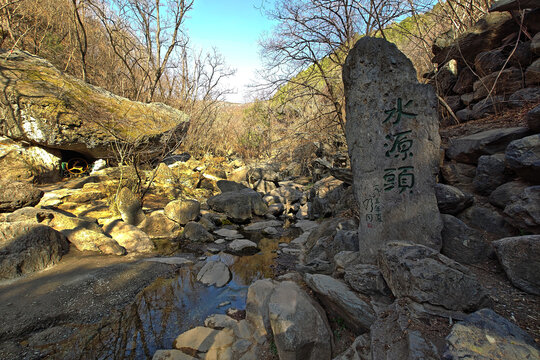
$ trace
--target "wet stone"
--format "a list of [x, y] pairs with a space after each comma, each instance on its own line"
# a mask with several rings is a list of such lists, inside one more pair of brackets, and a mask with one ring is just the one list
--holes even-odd
[[257, 244], [249, 240], [245, 239], [238, 239], [231, 242], [227, 247], [227, 251], [233, 254], [238, 255], [249, 255], [257, 253], [260, 249], [258, 248]]
[[393, 45], [381, 39], [365, 37], [358, 41], [347, 57], [343, 72], [347, 118], [346, 135], [354, 181], [353, 187], [360, 213], [360, 224], [358, 230], [358, 237], [366, 262], [374, 262], [378, 250], [389, 240], [400, 239], [429, 246], [437, 250], [442, 246], [440, 232], [442, 227], [434, 190], [435, 176], [438, 172], [440, 140], [438, 129], [437, 99], [432, 87], [418, 83], [415, 70], [410, 60]]
[[214, 234], [223, 237], [227, 239], [238, 239], [243, 237], [238, 231], [229, 229], [221, 228], [219, 229], [214, 231]]
[[226, 285], [231, 279], [231, 273], [227, 265], [221, 262], [217, 261], [208, 261], [201, 269], [197, 275], [197, 280], [207, 285], [213, 285], [217, 287], [222, 287]]

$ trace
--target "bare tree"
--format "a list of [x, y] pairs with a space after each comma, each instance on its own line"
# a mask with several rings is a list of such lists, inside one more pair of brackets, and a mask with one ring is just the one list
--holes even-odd
[[129, 22], [134, 26], [133, 33], [139, 34], [143, 37], [142, 41], [146, 55], [146, 68], [148, 79], [147, 101], [149, 102], [153, 100], [161, 78], [167, 68], [168, 63], [174, 50], [178, 48], [184, 48], [187, 44], [187, 37], [182, 33], [182, 28], [187, 12], [192, 9], [194, 0], [118, 0], [120, 6], [122, 6], [121, 15], [132, 20]]
[[180, 62], [175, 69], [174, 77], [177, 81], [174, 85], [175, 92], [173, 98], [177, 99], [176, 106], [190, 115], [190, 127], [187, 138], [186, 147], [203, 151], [212, 148], [216, 149], [215, 144], [216, 139], [221, 137], [224, 129], [213, 127], [220, 116], [223, 123], [227, 115], [223, 111], [225, 96], [231, 93], [231, 89], [223, 85], [224, 81], [235, 74], [236, 70], [227, 66], [224, 58], [215, 48], [211, 52], [204, 54], [202, 52], [192, 53], [185, 52]]
[[345, 122], [344, 97], [341, 79], [341, 70], [349, 51], [361, 34], [371, 34], [405, 13], [400, 0], [370, 0], [366, 1], [348, 0], [278, 0], [273, 9], [266, 10], [267, 16], [278, 23], [272, 34], [262, 41], [262, 56], [266, 61], [264, 74], [266, 90], [275, 94], [274, 98], [283, 105], [293, 103], [301, 108], [301, 112], [313, 115], [305, 118], [299, 126], [314, 125], [321, 131], [328, 133], [329, 128], [336, 127], [343, 133]]
[[80, 14], [83, 1], [79, 0], [70, 0], [73, 7], [73, 15], [75, 31], [78, 46], [81, 57], [82, 80], [86, 82], [87, 80], [87, 67], [86, 58], [88, 47], [87, 35], [85, 25], [83, 20], [85, 16]]

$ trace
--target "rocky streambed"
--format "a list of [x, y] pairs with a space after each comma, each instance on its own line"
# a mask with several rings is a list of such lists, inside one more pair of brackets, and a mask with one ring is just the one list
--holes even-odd
[[[327, 169], [332, 174], [312, 183], [297, 176], [292, 182], [274, 167], [230, 170], [226, 175], [230, 180], [214, 180], [192, 160], [171, 166], [161, 164], [144, 205], [121, 182], [123, 169], [107, 168], [91, 176], [41, 188], [46, 194], [17, 182], [2, 184], [4, 213], [0, 217], [0, 359], [140, 359], [261, 359], [284, 358], [307, 359], [438, 359], [478, 353], [485, 358], [538, 357], [540, 299], [538, 293], [538, 243], [538, 226], [538, 185], [512, 175], [491, 186], [491, 195], [484, 195], [485, 181], [495, 179], [493, 171], [506, 172], [506, 167], [483, 168], [483, 159], [499, 164], [497, 154], [479, 158], [477, 165], [446, 161], [440, 171], [446, 183], [435, 184], [435, 195], [443, 223], [441, 251], [398, 239], [375, 251], [377, 261], [365, 263], [358, 239], [358, 214], [346, 169]], [[533, 140], [522, 127], [486, 131], [453, 140], [449, 153], [475, 155], [512, 133]], [[520, 145], [523, 139], [509, 140], [508, 149]], [[113, 213], [111, 200], [117, 194], [117, 213]]]
[[[200, 325], [211, 315], [228, 313], [233, 317], [244, 318], [248, 286], [259, 279], [273, 277], [276, 257], [292, 238], [303, 231], [297, 228], [282, 229], [282, 222], [262, 222], [252, 224], [251, 231], [240, 233], [232, 226], [215, 229], [213, 233], [217, 240], [206, 248], [204, 255], [178, 252], [173, 256], [136, 254], [120, 257], [79, 251], [73, 248], [55, 266], [16, 280], [3, 280], [0, 284], [0, 316], [3, 320], [0, 329], [0, 358], [5, 359], [39, 359], [43, 358], [66, 359], [152, 358], [156, 350], [172, 348], [174, 340], [179, 334]], [[241, 238], [245, 236], [253, 240], [254, 250], [237, 249], [237, 255], [223, 252], [225, 245]], [[206, 266], [215, 263], [223, 264], [221, 273], [198, 276]], [[274, 225], [275, 233], [270, 237], [262, 235], [260, 225]], [[219, 277], [226, 279], [220, 283]]]

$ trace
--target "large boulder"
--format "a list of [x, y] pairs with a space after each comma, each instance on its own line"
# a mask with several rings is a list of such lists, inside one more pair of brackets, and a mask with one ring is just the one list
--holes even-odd
[[337, 208], [344, 203], [342, 199], [345, 195], [346, 191], [344, 182], [332, 176], [328, 176], [316, 182], [308, 193], [308, 200], [311, 204], [308, 209], [308, 217], [313, 220], [316, 219], [329, 216], [336, 212]]
[[391, 293], [380, 271], [377, 266], [366, 264], [354, 264], [354, 263], [344, 267], [344, 279], [352, 289], [362, 294], [369, 295], [390, 295]]
[[438, 69], [434, 76], [430, 79], [428, 83], [434, 86], [436, 89], [437, 94], [446, 95], [448, 94], [450, 89], [453, 87], [457, 80], [458, 69], [456, 60], [451, 60]]
[[138, 225], [145, 220], [145, 215], [142, 209], [142, 204], [140, 198], [136, 195], [129, 189], [127, 187], [123, 187], [120, 191], [117, 198], [116, 203], [117, 208], [121, 215], [124, 222], [131, 225]]
[[230, 271], [227, 265], [222, 262], [218, 261], [209, 261], [203, 266], [197, 275], [197, 280], [201, 282], [206, 285], [212, 285], [218, 287], [223, 287], [231, 280], [232, 276]]
[[8, 138], [0, 136], [0, 171], [3, 180], [35, 182], [34, 183], [54, 182], [60, 180], [61, 176], [60, 170], [61, 156], [60, 151], [51, 149], [46, 150], [40, 147], [27, 145], [29, 144], [16, 142]]
[[73, 228], [75, 229], [63, 230], [60, 232], [80, 251], [89, 251], [100, 252], [105, 254], [120, 255], [126, 255], [126, 249], [118, 244], [115, 240], [101, 232], [80, 228], [81, 229]]
[[538, 103], [540, 100], [540, 87], [528, 87], [517, 91], [509, 97], [509, 105], [512, 107], [517, 108], [525, 106], [525, 105]]
[[179, 236], [181, 232], [179, 224], [168, 218], [162, 211], [158, 210], [146, 215], [144, 222], [143, 222], [137, 226], [153, 239], [158, 238], [169, 238], [175, 238]]
[[505, 95], [496, 95], [494, 96], [488, 97], [479, 101], [473, 105], [471, 110], [470, 117], [473, 119], [479, 119], [484, 117], [489, 114], [494, 114], [504, 109], [506, 106]]
[[22, 140], [50, 148], [76, 151], [90, 158], [107, 158], [113, 156], [111, 143], [126, 141], [133, 144], [137, 143], [147, 151], [152, 148], [161, 149], [160, 142], [179, 137], [166, 137], [162, 134], [173, 131], [182, 136], [187, 129], [188, 117], [185, 113], [160, 103], [146, 104], [128, 100], [65, 74], [43, 59], [25, 52], [16, 50], [10, 53], [4, 52], [0, 58], [0, 67], [4, 70], [0, 77], [1, 97], [0, 116], [3, 120], [0, 124], [0, 135], [5, 135], [16, 140]]
[[190, 241], [195, 242], [210, 242], [214, 241], [213, 235], [208, 232], [204, 226], [196, 222], [191, 221], [186, 224], [182, 236]]
[[540, 33], [537, 33], [533, 38], [530, 45], [531, 51], [533, 54], [538, 55], [540, 56]]
[[166, 216], [173, 221], [175, 221], [181, 225], [185, 225], [189, 222], [197, 219], [201, 210], [201, 204], [196, 200], [174, 200], [167, 204], [163, 210]]
[[280, 359], [300, 360], [305, 359], [330, 359], [332, 354], [333, 338], [324, 310], [294, 282], [286, 281], [280, 283], [267, 279], [255, 281], [249, 288], [246, 303], [246, 321], [252, 326], [255, 339], [260, 343], [270, 336], [273, 336], [273, 341], [276, 346]]
[[482, 195], [488, 195], [499, 186], [505, 183], [508, 179], [509, 175], [506, 169], [505, 158], [504, 154], [497, 154], [493, 155], [483, 155], [478, 158], [478, 164], [473, 182], [474, 187], [477, 192]]
[[443, 360], [453, 360], [468, 359], [472, 360], [497, 359], [536, 359], [540, 358], [540, 351], [538, 346], [533, 338], [523, 330], [513, 323], [502, 317], [490, 309], [482, 309], [469, 315], [461, 322], [454, 325], [450, 333], [446, 338], [446, 349], [443, 355]]
[[[199, 326], [180, 334], [174, 341], [172, 346], [187, 353], [197, 354], [198, 353], [205, 353], [207, 359], [215, 358], [213, 359], [230, 358], [225, 355], [235, 340], [235, 337], [231, 329], [218, 330]], [[185, 357], [179, 357], [180, 360], [190, 359]]]
[[152, 360], [198, 360], [198, 358], [197, 357], [193, 357], [179, 350], [173, 349], [158, 349], [154, 354], [152, 358]]
[[486, 206], [472, 206], [457, 216], [462, 221], [471, 227], [479, 230], [487, 235], [491, 235], [491, 239], [511, 236], [515, 234], [516, 230], [508, 223], [506, 218], [499, 213], [498, 211], [486, 204]]
[[59, 211], [29, 207], [26, 207], [9, 214], [4, 215], [4, 220], [9, 222], [20, 221], [26, 221], [49, 226], [56, 230], [61, 232], [67, 239], [71, 243], [80, 251], [92, 251], [101, 252], [107, 254], [124, 255], [127, 251], [112, 238], [104, 234], [101, 228], [97, 223], [96, 220], [91, 218], [77, 217], [65, 211]]
[[59, 262], [63, 255], [67, 253], [69, 249], [69, 244], [64, 235], [48, 226], [31, 222], [21, 221], [17, 222], [4, 222], [0, 223], [0, 280], [10, 279], [46, 268]]
[[507, 219], [511, 224], [517, 228], [525, 231], [529, 231], [536, 234], [540, 234], [540, 185], [525, 188], [520, 194], [512, 198], [510, 203], [505, 207], [504, 212], [507, 217]]
[[520, 176], [524, 179], [532, 182], [538, 184], [540, 183], [540, 134], [536, 134], [517, 140], [512, 141], [508, 146], [505, 153], [505, 158], [509, 168], [513, 169]]
[[247, 188], [246, 186], [240, 183], [234, 181], [228, 180], [219, 180], [216, 182], [217, 186], [222, 193], [234, 191], [239, 191]]
[[498, 258], [511, 282], [520, 289], [535, 295], [540, 295], [540, 235], [528, 235], [501, 239], [493, 242]]
[[473, 196], [469, 194], [463, 192], [459, 189], [453, 186], [437, 183], [435, 186], [435, 191], [437, 202], [438, 207], [440, 212], [444, 214], [450, 214], [454, 215], [457, 214], [473, 204], [474, 200]]
[[233, 221], [242, 223], [248, 221], [252, 218], [252, 214], [259, 215], [264, 215], [268, 212], [268, 207], [264, 202], [258, 193], [250, 189], [245, 189], [238, 191], [230, 191], [208, 198], [207, 203], [210, 208], [218, 212], [224, 213]]
[[0, 212], [13, 212], [18, 209], [29, 206], [33, 206], [38, 204], [44, 193], [42, 191], [31, 184], [26, 182], [16, 181], [15, 182], [3, 180], [0, 183]]
[[43, 224], [51, 227], [59, 231], [75, 229], [85, 229], [100, 232], [102, 231], [96, 220], [91, 218], [78, 217], [66, 211], [59, 211], [48, 209], [30, 207], [26, 207], [9, 214], [4, 214], [4, 221], [12, 222], [15, 221], [30, 221]]
[[347, 112], [346, 135], [353, 176], [353, 188], [359, 214], [358, 238], [364, 262], [375, 262], [377, 251], [392, 239], [401, 239], [426, 245], [439, 250], [441, 245], [440, 231], [442, 227], [434, 191], [435, 177], [439, 170], [440, 154], [440, 139], [438, 128], [437, 98], [432, 87], [418, 82], [415, 70], [410, 60], [392, 44], [380, 38], [362, 37], [348, 54], [343, 70], [343, 78]]
[[449, 310], [468, 311], [473, 311], [484, 306], [489, 303], [489, 298], [487, 293], [477, 280], [466, 267], [428, 247], [419, 244], [415, 245], [397, 242], [393, 242], [379, 252], [379, 267], [392, 293], [397, 297], [407, 297], [418, 303], [428, 303], [432, 305], [441, 306]]
[[370, 304], [363, 300], [356, 294], [344, 283], [330, 276], [321, 274], [306, 274], [305, 279], [309, 287], [315, 292], [327, 311], [336, 318], [343, 319], [348, 328], [359, 334], [369, 331], [369, 328], [375, 319], [375, 314]]
[[[327, 260], [333, 259], [336, 254], [342, 251], [352, 251], [359, 250], [357, 240], [349, 236], [356, 228], [356, 224], [351, 219], [339, 218], [331, 218], [323, 222], [311, 231], [303, 245], [304, 249], [303, 261], [308, 264], [316, 259]], [[338, 242], [335, 241], [336, 237], [342, 240]], [[345, 241], [346, 239], [353, 240], [354, 244], [350, 241]]]
[[249, 286], [246, 301], [246, 319], [254, 328], [257, 336], [264, 337], [268, 336], [272, 333], [268, 309], [268, 303], [276, 285], [271, 279], [263, 279], [262, 280], [258, 280]]
[[280, 359], [301, 360], [322, 360], [331, 359], [333, 347], [332, 333], [323, 309], [313, 300], [294, 282], [286, 281], [276, 286], [268, 301], [268, 315], [278, 354]]
[[298, 202], [302, 199], [303, 195], [302, 189], [299, 185], [293, 184], [279, 184], [281, 186], [269, 192], [269, 194], [278, 198], [281, 203], [288, 204], [292, 204]]
[[518, 195], [524, 191], [529, 185], [523, 182], [519, 181], [512, 181], [502, 185], [498, 187], [490, 194], [489, 198], [489, 202], [493, 205], [499, 208], [504, 209], [510, 202], [513, 197]]
[[443, 245], [441, 253], [458, 262], [468, 264], [480, 262], [487, 259], [488, 253], [488, 245], [482, 233], [479, 231], [469, 227], [459, 219], [451, 215], [442, 215], [444, 226], [442, 232]]
[[227, 245], [227, 252], [237, 255], [241, 256], [246, 255], [251, 255], [256, 253], [260, 251], [260, 250], [256, 243], [246, 239], [236, 239]]
[[155, 248], [154, 244], [147, 234], [135, 226], [123, 222], [119, 220], [114, 220], [105, 224], [103, 229], [105, 233], [111, 237], [120, 245], [126, 249], [128, 253], [145, 253], [152, 252]]
[[458, 162], [445, 162], [441, 167], [441, 173], [443, 178], [446, 183], [467, 191], [473, 191], [472, 183], [476, 173], [476, 168], [474, 165], [466, 164]]
[[253, 231], [258, 232], [263, 230], [269, 227], [280, 227], [284, 224], [280, 221], [276, 220], [270, 220], [266, 221], [262, 221], [251, 223], [250, 225], [244, 226], [244, 231], [248, 231], [253, 232]]
[[494, 129], [481, 132], [450, 140], [446, 155], [449, 158], [461, 162], [472, 164], [476, 164], [480, 156], [485, 155], [491, 155], [497, 153], [504, 152], [507, 146], [511, 141], [522, 138], [528, 134], [529, 129], [525, 127], [513, 127], [515, 128]]
[[472, 92], [474, 83], [477, 79], [477, 77], [470, 68], [464, 68], [459, 72], [457, 80], [452, 90], [457, 94], [463, 94]]

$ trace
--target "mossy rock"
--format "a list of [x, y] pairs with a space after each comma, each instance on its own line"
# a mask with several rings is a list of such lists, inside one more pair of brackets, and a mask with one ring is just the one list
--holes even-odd
[[123, 142], [158, 151], [165, 138], [164, 134], [174, 130], [178, 135], [183, 135], [187, 129], [189, 118], [185, 113], [161, 103], [153, 103], [147, 104], [133, 101], [116, 95], [63, 73], [47, 61], [22, 51], [4, 52], [0, 53], [0, 86], [2, 90], [0, 98], [0, 134], [16, 140], [23, 140], [51, 148], [76, 151], [92, 158], [112, 157], [112, 143]]

